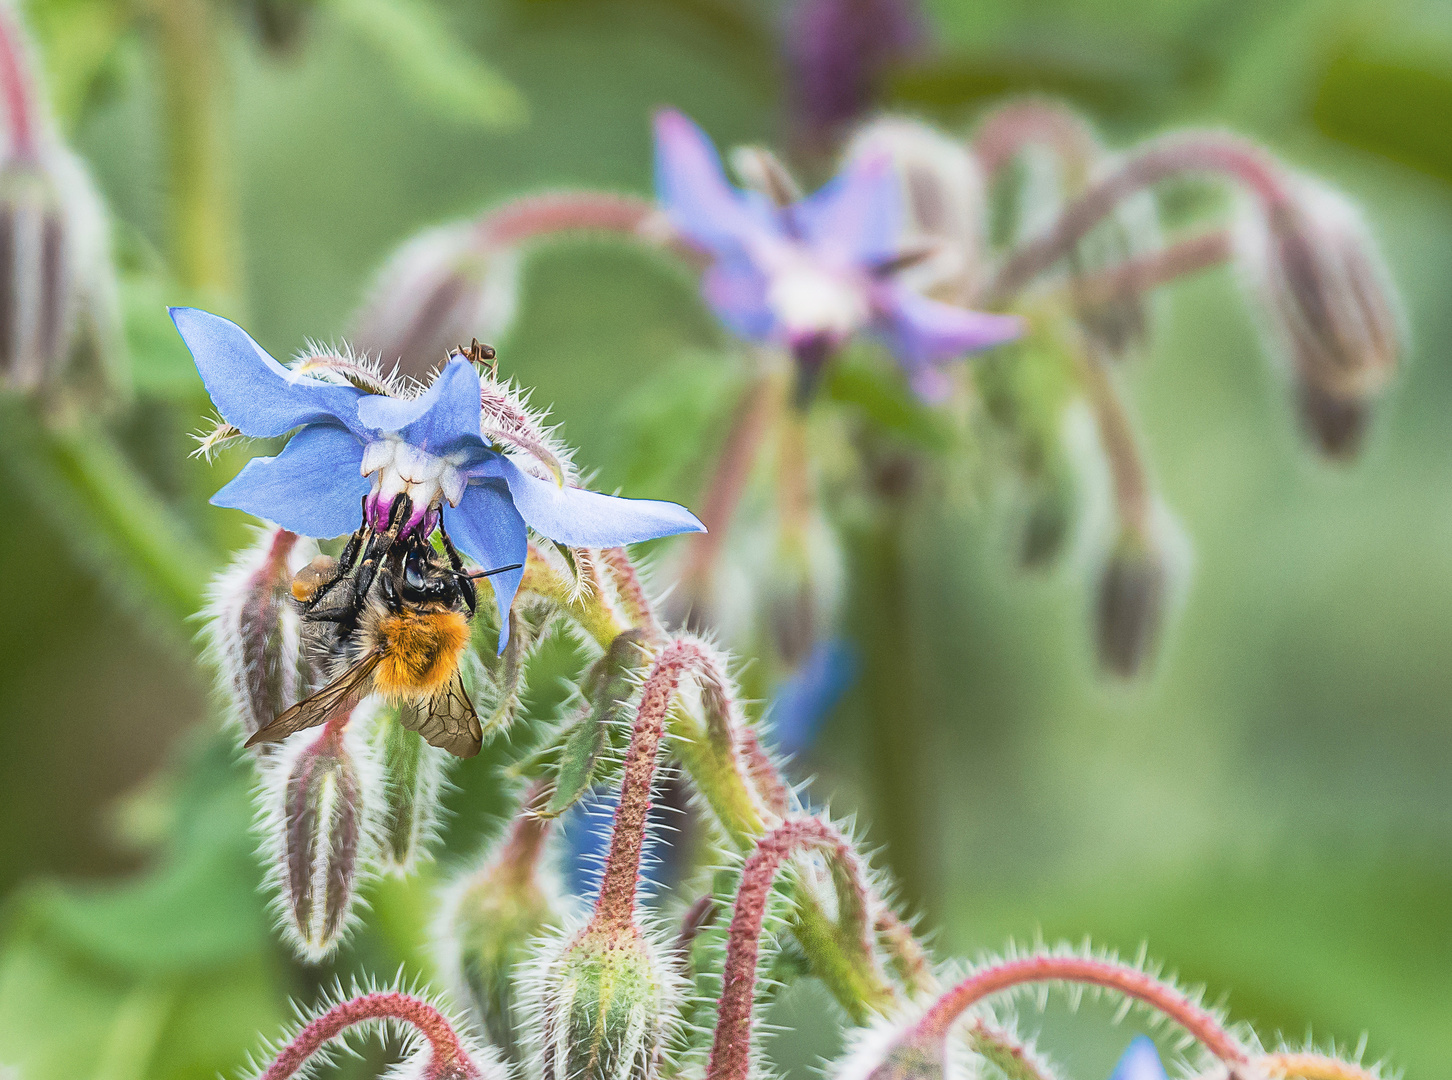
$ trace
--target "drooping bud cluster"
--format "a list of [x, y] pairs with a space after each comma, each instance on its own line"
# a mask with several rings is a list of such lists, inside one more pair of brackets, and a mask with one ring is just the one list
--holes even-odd
[[1288, 197], [1266, 209], [1264, 227], [1242, 230], [1253, 296], [1264, 308], [1275, 342], [1287, 354], [1294, 375], [1303, 420], [1321, 451], [1331, 458], [1351, 458], [1359, 448], [1372, 402], [1385, 388], [1396, 368], [1401, 347], [1401, 322], [1387, 272], [1361, 213], [1346, 197], [1314, 179], [1300, 176], [1287, 180]]
[[382, 775], [381, 805], [378, 816], [379, 858], [384, 870], [401, 876], [410, 873], [437, 835], [440, 797], [449, 764], [457, 759], [451, 755], [434, 753], [417, 733], [422, 725], [414, 703], [382, 704], [375, 710], [370, 738]]
[[92, 379], [119, 389], [116, 368], [123, 353], [105, 210], [79, 158], [59, 139], [47, 111], [17, 13], [8, 7], [0, 11], [0, 93], [8, 129], [0, 156], [0, 384], [29, 392], [56, 385], [76, 364], [79, 384]]

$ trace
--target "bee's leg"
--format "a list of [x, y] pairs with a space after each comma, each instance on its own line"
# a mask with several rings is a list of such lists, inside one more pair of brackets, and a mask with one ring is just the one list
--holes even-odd
[[[366, 523], [352, 534], [335, 565], [332, 574], [329, 579], [318, 586], [304, 604], [304, 614], [313, 611], [336, 586], [347, 578], [357, 561], [365, 535], [370, 531]], [[322, 616], [326, 621], [329, 616]]]
[[407, 519], [411, 503], [405, 494], [399, 493], [390, 507], [387, 532], [375, 533], [370, 539], [364, 551], [358, 574], [356, 591], [360, 605], [371, 588], [382, 560], [394, 547], [403, 524]]
[[477, 591], [472, 579], [465, 570], [462, 559], [443, 525], [441, 516], [439, 527], [439, 532], [451, 566], [457, 575], [456, 581], [471, 616], [476, 613], [477, 603]]

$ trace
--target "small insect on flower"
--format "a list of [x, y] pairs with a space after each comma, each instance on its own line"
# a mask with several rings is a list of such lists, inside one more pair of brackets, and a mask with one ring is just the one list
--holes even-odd
[[321, 691], [292, 707], [252, 735], [246, 745], [279, 741], [296, 732], [323, 723], [373, 692], [392, 702], [419, 706], [399, 714], [405, 723], [414, 722], [425, 740], [460, 757], [473, 757], [482, 747], [482, 728], [460, 674], [460, 661], [469, 641], [469, 622], [477, 606], [474, 579], [519, 569], [518, 563], [470, 574], [441, 524], [438, 530], [449, 560], [445, 562], [419, 529], [400, 539], [399, 534], [413, 507], [403, 493], [394, 498], [386, 528], [380, 531], [367, 521], [355, 532], [338, 560], [321, 555], [295, 576], [291, 592], [301, 611], [308, 646], [348, 666]]

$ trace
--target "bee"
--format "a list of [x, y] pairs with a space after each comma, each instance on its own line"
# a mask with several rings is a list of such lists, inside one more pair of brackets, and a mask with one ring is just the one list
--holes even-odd
[[274, 742], [347, 713], [371, 693], [410, 707], [401, 710], [400, 720], [430, 743], [460, 757], [473, 757], [482, 747], [482, 728], [460, 675], [460, 661], [471, 637], [469, 624], [478, 603], [474, 580], [518, 568], [519, 564], [476, 573], [467, 572], [455, 547], [440, 524], [444, 555], [439, 554], [421, 530], [400, 539], [399, 530], [409, 514], [408, 497], [400, 495], [391, 509], [387, 528], [379, 531], [366, 523], [351, 537], [338, 560], [322, 555], [296, 574], [291, 589], [303, 621], [305, 645], [321, 663], [344, 669], [319, 691], [282, 713], [247, 739], [246, 746]]

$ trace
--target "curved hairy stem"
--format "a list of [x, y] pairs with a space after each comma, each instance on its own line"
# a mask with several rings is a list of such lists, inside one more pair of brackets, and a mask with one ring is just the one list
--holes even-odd
[[1283, 170], [1267, 152], [1247, 141], [1227, 134], [1195, 132], [1170, 135], [1154, 140], [1129, 155], [1116, 170], [1088, 188], [1078, 199], [1068, 205], [1048, 230], [1013, 251], [986, 287], [977, 306], [1000, 306], [1071, 252], [1086, 235], [1127, 196], [1165, 180], [1192, 173], [1207, 173], [1230, 179], [1253, 193], [1267, 212], [1284, 207], [1290, 199]]
[[354, 1025], [385, 1020], [394, 1020], [413, 1025], [429, 1043], [431, 1058], [429, 1075], [455, 1075], [463, 1077], [478, 1077], [482, 1073], [471, 1060], [449, 1021], [438, 1009], [417, 998], [399, 992], [380, 992], [367, 994], [335, 1006], [305, 1026], [280, 1052], [259, 1080], [283, 1080], [296, 1074], [309, 1058], [327, 1043]]
[[1285, 1052], [1266, 1055], [1255, 1060], [1255, 1065], [1268, 1076], [1290, 1080], [1378, 1080], [1375, 1073], [1354, 1063], [1315, 1053], [1294, 1053]]
[[1083, 350], [1075, 350], [1079, 372], [1108, 464], [1115, 507], [1121, 525], [1135, 529], [1141, 535], [1147, 535], [1150, 522], [1151, 497], [1147, 468], [1140, 452], [1131, 419], [1106, 363], [1098, 356], [1092, 343], [1085, 341]]
[[1134, 967], [1108, 960], [1083, 957], [1037, 955], [990, 965], [968, 976], [940, 997], [911, 1030], [911, 1037], [923, 1039], [946, 1039], [949, 1029], [968, 1008], [991, 996], [1031, 984], [1049, 982], [1066, 982], [1103, 987], [1139, 1000], [1176, 1022], [1218, 1059], [1231, 1066], [1243, 1066], [1250, 1060], [1247, 1052], [1212, 1013], [1190, 1000], [1181, 992]]
[[636, 196], [592, 191], [566, 191], [520, 197], [492, 209], [479, 219], [477, 228], [481, 241], [490, 246], [508, 246], [565, 232], [600, 232], [640, 237], [643, 225], [658, 213], [654, 203]]
[[875, 963], [868, 913], [870, 898], [854, 848], [838, 830], [817, 818], [803, 818], [785, 822], [762, 838], [744, 864], [730, 928], [714, 1039], [707, 1070], [707, 1080], [746, 1080], [748, 1074], [760, 939], [771, 887], [784, 861], [801, 850], [821, 850], [830, 860], [839, 898], [839, 918], [844, 934], [855, 937], [863, 955]]
[[1082, 307], [1109, 302], [1128, 293], [1144, 293], [1185, 276], [1226, 263], [1233, 254], [1233, 243], [1229, 230], [1218, 229], [1174, 242], [1145, 255], [1129, 259], [1118, 265], [1077, 278], [1074, 283], [1075, 297]]
[[1011, 102], [990, 112], [982, 119], [973, 135], [971, 147], [987, 178], [991, 179], [1029, 145], [1045, 145], [1051, 149], [1074, 175], [1070, 177], [1072, 187], [1078, 187], [1099, 153], [1098, 141], [1084, 120], [1071, 110], [1053, 101], [1032, 98]]

